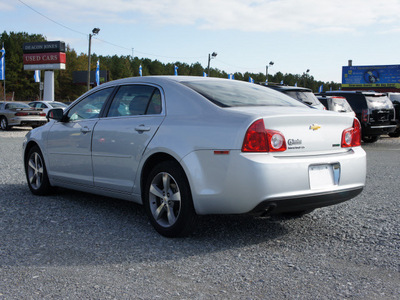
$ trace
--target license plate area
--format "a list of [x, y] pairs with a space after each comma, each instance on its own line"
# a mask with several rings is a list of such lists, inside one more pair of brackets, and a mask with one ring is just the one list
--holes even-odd
[[330, 164], [309, 165], [309, 177], [310, 189], [322, 189], [332, 187], [339, 184], [340, 176], [340, 163], [334, 163]]

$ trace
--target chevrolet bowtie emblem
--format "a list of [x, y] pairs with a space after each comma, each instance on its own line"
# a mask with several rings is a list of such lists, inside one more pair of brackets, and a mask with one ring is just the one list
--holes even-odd
[[312, 124], [311, 126], [310, 124], [309, 130], [311, 130], [315, 131], [321, 128], [322, 127], [316, 124]]

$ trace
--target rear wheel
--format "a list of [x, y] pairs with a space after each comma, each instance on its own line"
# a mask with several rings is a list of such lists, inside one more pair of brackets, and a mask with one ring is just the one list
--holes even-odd
[[189, 183], [183, 170], [178, 163], [171, 161], [165, 161], [155, 166], [148, 176], [144, 193], [144, 206], [151, 223], [157, 232], [166, 237], [182, 237], [191, 233], [195, 226], [197, 219], [193, 204]]
[[395, 131], [391, 133], [389, 133], [389, 136], [392, 137], [400, 137], [400, 128], [397, 128], [396, 131]]
[[8, 125], [8, 121], [7, 121], [6, 117], [1, 117], [0, 122], [0, 126], [2, 130], [8, 130], [12, 127]]
[[51, 186], [48, 177], [46, 167], [44, 161], [43, 156], [38, 146], [33, 146], [30, 150], [26, 158], [25, 163], [25, 169], [28, 185], [32, 193], [36, 195], [48, 195], [51, 191]]
[[363, 136], [362, 139], [365, 143], [372, 143], [376, 142], [379, 138], [379, 136]]

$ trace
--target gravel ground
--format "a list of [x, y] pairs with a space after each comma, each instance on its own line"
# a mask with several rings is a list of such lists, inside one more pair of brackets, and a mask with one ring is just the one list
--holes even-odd
[[28, 129], [14, 129], [8, 132], [0, 131], [0, 299], [400, 299], [400, 215], [399, 194], [400, 138], [381, 138], [376, 144], [362, 146], [367, 151], [368, 167], [367, 184], [362, 194], [352, 200], [338, 205], [317, 210], [299, 219], [287, 219], [280, 217], [222, 216], [209, 216], [201, 218], [199, 226], [192, 236], [184, 239], [166, 239], [157, 234], [150, 225], [141, 206], [128, 202], [61, 189], [54, 195], [46, 197], [33, 196], [27, 186], [22, 166], [21, 149], [22, 140]]

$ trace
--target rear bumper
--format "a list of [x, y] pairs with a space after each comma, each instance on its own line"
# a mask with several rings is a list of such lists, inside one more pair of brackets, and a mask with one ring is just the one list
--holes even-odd
[[47, 119], [45, 118], [31, 118], [27, 119], [25, 118], [13, 117], [8, 120], [8, 125], [13, 126], [38, 126], [43, 125], [47, 123]]
[[[361, 147], [356, 147], [341, 153], [310, 156], [275, 156], [271, 154], [246, 154], [239, 151], [230, 151], [230, 155], [215, 155], [210, 151], [196, 151], [187, 156], [182, 162], [190, 184], [195, 208], [198, 214], [240, 214], [263, 210], [267, 207], [273, 205], [276, 212], [283, 211], [294, 211], [310, 209], [330, 205], [348, 200], [360, 193], [365, 185], [366, 173], [366, 153]], [[314, 186], [310, 173], [310, 165], [340, 165], [340, 176], [335, 183], [325, 186]]]
[[397, 127], [397, 125], [371, 125], [367, 126], [363, 126], [362, 131], [363, 131], [363, 135], [368, 136], [374, 136], [386, 134], [391, 133], [395, 131]]
[[281, 198], [269, 199], [264, 201], [257, 206], [251, 213], [261, 213], [276, 214], [281, 213], [292, 212], [305, 211], [328, 206], [340, 203], [351, 199], [355, 197], [361, 193], [364, 187], [357, 187], [359, 188], [350, 189], [339, 191], [317, 194], [303, 195], [300, 197]]

